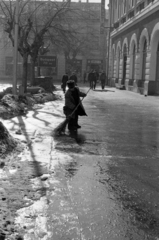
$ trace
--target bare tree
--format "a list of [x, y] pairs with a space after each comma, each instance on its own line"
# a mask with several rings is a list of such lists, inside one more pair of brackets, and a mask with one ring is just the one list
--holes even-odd
[[95, 46], [94, 41], [99, 34], [96, 32], [96, 28], [89, 22], [96, 19], [96, 15], [89, 9], [85, 9], [84, 11], [81, 9], [73, 8], [71, 14], [71, 18], [70, 16], [66, 16], [65, 21], [65, 28], [63, 29], [50, 28], [49, 31], [48, 38], [50, 41], [52, 45], [56, 47], [56, 51], [61, 52], [64, 54], [66, 62], [71, 66], [72, 66], [72, 69], [76, 69], [77, 57], [80, 55], [85, 56], [90, 54], [92, 50]]
[[[69, 2], [42, 1], [30, 0], [20, 0], [19, 13], [19, 17], [18, 24], [19, 22], [18, 45], [18, 50], [21, 55], [23, 59], [23, 79], [22, 84], [26, 92], [27, 80], [27, 69], [28, 57], [30, 54], [31, 60], [31, 64], [32, 68], [31, 73], [31, 83], [34, 84], [34, 71], [35, 63], [37, 59], [39, 51], [44, 45], [45, 34], [46, 35], [50, 28], [54, 28], [63, 27], [64, 16], [68, 13], [69, 9]], [[4, 25], [4, 30], [7, 34], [14, 47], [14, 37], [15, 31], [14, 33], [15, 21], [15, 1], [11, 0], [1, 0], [0, 5], [0, 11], [4, 17], [1, 21]]]

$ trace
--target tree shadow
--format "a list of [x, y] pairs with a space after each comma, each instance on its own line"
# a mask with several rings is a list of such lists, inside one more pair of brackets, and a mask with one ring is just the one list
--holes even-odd
[[112, 90], [103, 89], [105, 90], [100, 89], [102, 90], [100, 90], [96, 89], [93, 91], [98, 92], [116, 92]]
[[85, 135], [81, 134], [78, 133], [78, 129], [77, 131], [67, 131], [64, 133], [60, 135], [54, 135], [54, 133], [52, 133], [52, 137], [53, 135], [55, 139], [59, 142], [67, 143], [71, 142], [68, 140], [71, 139], [75, 140], [75, 142], [79, 145], [83, 145], [85, 143], [86, 139]]
[[[28, 147], [31, 154], [32, 162], [33, 160], [34, 171], [34, 175], [35, 177], [39, 177], [43, 175], [42, 167], [41, 166], [40, 162], [36, 161], [35, 155], [33, 149], [32, 144], [30, 142], [30, 139], [26, 129], [25, 122], [24, 122], [22, 117], [20, 116], [17, 117], [17, 118], [19, 122], [20, 125], [23, 126], [22, 131], [23, 135], [24, 135], [27, 142], [30, 143], [30, 144], [28, 144]], [[46, 195], [46, 188], [41, 180], [41, 190], [40, 188], [41, 194], [42, 196]]]

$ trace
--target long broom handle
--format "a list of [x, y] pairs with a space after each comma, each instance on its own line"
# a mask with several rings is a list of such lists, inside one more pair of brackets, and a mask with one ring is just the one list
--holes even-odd
[[[78, 107], [81, 103], [85, 97], [83, 97], [79, 102], [78, 104], [73, 111], [69, 116], [72, 116], [77, 109]], [[88, 92], [92, 89], [90, 87], [89, 89], [86, 93], [87, 96]]]

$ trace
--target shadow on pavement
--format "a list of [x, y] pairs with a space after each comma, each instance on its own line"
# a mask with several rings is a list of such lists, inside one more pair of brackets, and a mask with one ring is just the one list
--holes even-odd
[[115, 92], [115, 91], [104, 89], [103, 91], [102, 89], [100, 90], [96, 89], [93, 91], [98, 92]]
[[[31, 144], [28, 144], [29, 151], [30, 151], [33, 162], [33, 164], [35, 172], [35, 177], [39, 177], [43, 175], [42, 167], [41, 167], [39, 162], [37, 161], [36, 161], [34, 152], [32, 146], [32, 144], [30, 142], [29, 136], [26, 130], [25, 124], [22, 117], [20, 116], [17, 117], [17, 118], [19, 122], [20, 125], [23, 126], [22, 131], [25, 137], [26, 137], [26, 141]], [[46, 195], [46, 187], [44, 187], [44, 185], [41, 180], [41, 195]]]
[[59, 142], [67, 143], [70, 142], [69, 139], [74, 139], [78, 145], [81, 145], [85, 143], [86, 139], [85, 135], [77, 133], [79, 132], [77, 131], [72, 131], [70, 132], [66, 132], [65, 134], [57, 135], [59, 136], [55, 135], [53, 134], [55, 133], [50, 134], [53, 136], [57, 139], [58, 139]]

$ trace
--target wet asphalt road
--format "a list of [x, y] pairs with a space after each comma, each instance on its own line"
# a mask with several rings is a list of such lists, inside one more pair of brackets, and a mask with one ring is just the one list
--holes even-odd
[[[146, 97], [130, 92], [122, 91], [109, 88], [102, 93], [98, 87], [96, 91], [91, 91], [83, 101], [88, 117], [81, 117], [79, 122], [82, 126], [74, 140], [77, 142], [77, 146], [70, 148], [71, 144], [67, 138], [62, 138], [58, 140], [64, 143], [65, 148], [60, 150], [66, 151], [72, 156], [72, 160], [57, 169], [56, 176], [60, 183], [57, 188], [54, 194], [54, 199], [49, 211], [52, 211], [54, 216], [51, 226], [54, 240], [78, 239], [87, 240], [155, 240], [159, 239], [159, 137], [159, 101], [158, 97]], [[82, 88], [85, 92], [89, 88]]]

